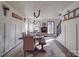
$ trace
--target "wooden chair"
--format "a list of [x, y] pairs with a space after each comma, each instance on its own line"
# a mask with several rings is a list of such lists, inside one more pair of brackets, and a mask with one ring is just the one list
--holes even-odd
[[33, 38], [33, 36], [27, 35], [24, 33], [23, 34], [23, 45], [24, 55], [25, 57], [26, 52], [30, 52], [34, 53], [35, 46], [35, 42]]
[[44, 50], [44, 45], [46, 45], [45, 39], [46, 38], [42, 37], [39, 42], [39, 45], [41, 45], [41, 50], [39, 51], [43, 52], [47, 52]]

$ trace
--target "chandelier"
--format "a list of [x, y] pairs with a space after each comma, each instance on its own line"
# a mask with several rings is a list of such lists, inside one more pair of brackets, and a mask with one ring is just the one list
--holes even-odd
[[37, 18], [40, 16], [40, 10], [36, 11], [39, 13], [37, 15], [35, 11], [34, 13], [34, 17]]

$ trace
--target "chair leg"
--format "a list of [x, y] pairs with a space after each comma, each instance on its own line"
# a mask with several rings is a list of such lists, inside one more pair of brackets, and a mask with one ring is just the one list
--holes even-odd
[[24, 49], [24, 58], [26, 55], [26, 51]]
[[33, 53], [33, 58], [35, 55], [34, 50], [32, 53]]
[[41, 45], [42, 49], [43, 50], [44, 50], [43, 45]]
[[35, 57], [36, 51], [38, 51], [38, 50], [35, 46], [35, 48], [32, 53], [33, 53], [33, 57]]

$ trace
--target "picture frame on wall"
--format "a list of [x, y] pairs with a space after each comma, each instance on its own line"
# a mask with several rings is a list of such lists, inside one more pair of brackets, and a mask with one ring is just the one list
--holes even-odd
[[68, 13], [64, 15], [64, 21], [68, 20], [79, 17], [79, 8], [77, 8], [71, 11], [68, 11]]
[[44, 21], [42, 24], [42, 27], [46, 27], [46, 23]]
[[79, 8], [78, 8], [76, 9], [75, 10], [75, 17], [79, 17]]
[[64, 21], [68, 20], [69, 18], [69, 14], [65, 14], [64, 17]]
[[23, 19], [23, 17], [22, 17], [17, 14], [13, 12], [12, 13], [12, 17], [18, 19], [22, 21]]
[[69, 14], [69, 19], [73, 19], [74, 17], [74, 12], [72, 10]]

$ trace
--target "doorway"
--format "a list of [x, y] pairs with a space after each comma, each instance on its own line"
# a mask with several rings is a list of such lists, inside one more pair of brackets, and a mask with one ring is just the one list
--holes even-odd
[[49, 21], [47, 22], [48, 28], [48, 34], [54, 34], [54, 21]]

